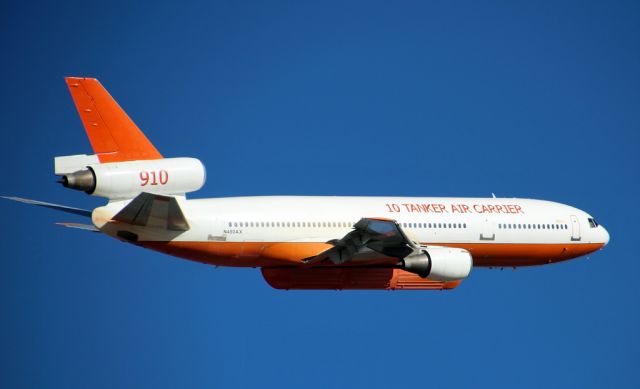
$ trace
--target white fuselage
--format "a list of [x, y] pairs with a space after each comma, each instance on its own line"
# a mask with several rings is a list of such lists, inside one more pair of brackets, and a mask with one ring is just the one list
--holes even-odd
[[[472, 252], [477, 265], [517, 266], [544, 263], [572, 258], [601, 247], [610, 240], [607, 231], [601, 226], [590, 224], [591, 216], [577, 208], [549, 201], [508, 198], [439, 198], [417, 197], [339, 197], [266, 196], [205, 199], [179, 200], [191, 228], [187, 231], [169, 236], [164, 232], [132, 227], [132, 231], [138, 234], [140, 241], [173, 242], [206, 242], [217, 245], [241, 244], [237, 257], [240, 261], [250, 243], [261, 243], [261, 252], [251, 254], [258, 257], [270, 245], [284, 243], [323, 243], [342, 237], [352, 230], [352, 226], [361, 218], [386, 218], [396, 220], [411, 239], [422, 244], [446, 245], [467, 248]], [[104, 208], [102, 220], [106, 220], [118, 211], [121, 206], [116, 202]], [[94, 216], [94, 221], [100, 229], [102, 223]]]

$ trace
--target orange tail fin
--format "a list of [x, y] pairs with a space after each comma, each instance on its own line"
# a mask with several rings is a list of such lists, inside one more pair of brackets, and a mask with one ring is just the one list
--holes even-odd
[[159, 152], [104, 88], [97, 79], [87, 78], [67, 77], [65, 79], [95, 154], [97, 155], [101, 163], [140, 160], [159, 159], [163, 158]]

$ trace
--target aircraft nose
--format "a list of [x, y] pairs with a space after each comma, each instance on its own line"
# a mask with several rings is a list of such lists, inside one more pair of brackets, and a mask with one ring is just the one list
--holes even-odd
[[609, 243], [610, 238], [610, 234], [608, 232], [605, 228], [601, 226], [602, 228], [603, 242], [605, 246]]

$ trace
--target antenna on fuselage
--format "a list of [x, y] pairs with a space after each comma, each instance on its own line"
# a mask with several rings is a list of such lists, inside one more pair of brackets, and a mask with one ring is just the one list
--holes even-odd
[[494, 194], [492, 191], [491, 195], [492, 193], [492, 198], [496, 198], [495, 192]]

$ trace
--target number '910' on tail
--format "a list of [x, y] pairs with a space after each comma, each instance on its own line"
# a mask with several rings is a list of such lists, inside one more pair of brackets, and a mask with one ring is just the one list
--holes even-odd
[[60, 181], [65, 187], [83, 191], [92, 195], [114, 199], [132, 199], [142, 192], [172, 196], [179, 196], [200, 189], [204, 183], [206, 175], [204, 167], [199, 160], [192, 158], [164, 158], [154, 146], [105, 89], [96, 78], [66, 77], [66, 82], [94, 152], [94, 155], [78, 155], [55, 157], [55, 174], [61, 177]]

